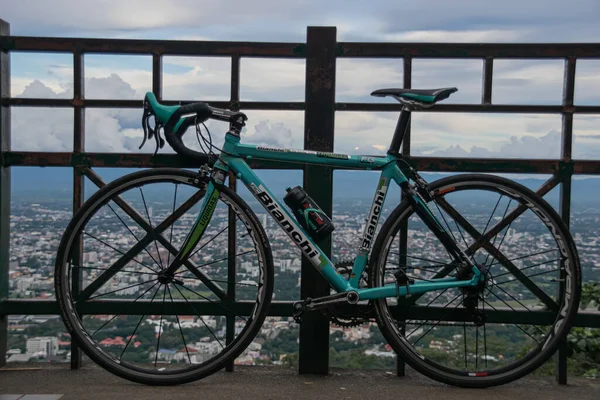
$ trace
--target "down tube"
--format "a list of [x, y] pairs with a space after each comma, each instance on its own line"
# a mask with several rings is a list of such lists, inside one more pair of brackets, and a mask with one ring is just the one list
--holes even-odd
[[296, 246], [301, 249], [304, 255], [329, 282], [337, 292], [344, 292], [352, 289], [347, 281], [340, 275], [337, 272], [331, 261], [313, 241], [303, 228], [298, 224], [296, 220], [289, 212], [286, 206], [282, 205], [260, 179], [245, 162], [244, 160], [233, 158], [227, 160], [228, 165], [232, 169], [261, 204], [277, 222], [280, 226], [288, 235]]

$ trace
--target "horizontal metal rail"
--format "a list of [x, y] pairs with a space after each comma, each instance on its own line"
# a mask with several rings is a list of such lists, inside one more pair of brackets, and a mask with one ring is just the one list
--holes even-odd
[[[199, 300], [175, 300], [169, 303], [153, 302], [146, 300], [139, 300], [134, 303], [121, 300], [108, 300], [102, 301], [96, 300], [83, 303], [77, 308], [79, 312], [86, 315], [100, 315], [123, 314], [123, 309], [127, 310], [127, 315], [181, 315], [187, 311], [193, 314], [208, 315], [225, 315], [223, 307], [217, 303]], [[467, 322], [471, 321], [472, 316], [464, 310], [434, 306], [427, 307], [415, 305], [404, 307], [390, 307], [394, 316], [399, 319]], [[488, 322], [492, 323], [548, 325], [552, 323], [556, 317], [556, 312], [540, 311], [516, 310], [505, 307], [495, 307], [495, 310], [486, 310], [486, 317]], [[27, 315], [55, 315], [60, 313], [58, 303], [54, 300], [17, 300], [10, 299], [0, 303], [0, 315], [22, 314]], [[579, 326], [600, 328], [600, 311], [587, 311], [578, 313], [574, 325]], [[289, 301], [272, 301], [269, 310], [269, 316], [288, 317], [294, 313], [293, 302]], [[234, 303], [228, 303], [227, 308], [234, 316], [249, 316], [256, 303], [248, 301], [239, 301]], [[352, 310], [348, 307], [339, 306], [341, 311], [345, 309]]]
[[[551, 159], [461, 158], [406, 156], [405, 159], [418, 169], [424, 171], [449, 172], [490, 172], [544, 174], [569, 173], [587, 175], [600, 175], [600, 161], [590, 160], [578, 160], [567, 162]], [[4, 153], [0, 163], [6, 167], [10, 166], [29, 167], [62, 167], [66, 166], [77, 167], [124, 167], [141, 168], [164, 167], [178, 167], [193, 168], [199, 166], [190, 161], [183, 161], [177, 154], [156, 154], [108, 153], [93, 153], [39, 152], [11, 151]], [[267, 160], [248, 160], [248, 164], [253, 168], [260, 169], [304, 169], [304, 164], [289, 162], [275, 162]], [[343, 170], [343, 167], [326, 167], [337, 170]]]
[[[84, 152], [85, 108], [109, 108], [142, 109], [142, 100], [104, 99], [87, 99], [84, 94], [84, 54], [112, 54], [149, 55], [152, 60], [152, 92], [162, 100], [162, 61], [165, 56], [225, 57], [231, 59], [231, 93], [229, 101], [205, 101], [215, 106], [237, 110], [263, 110], [300, 111], [305, 113], [305, 148], [333, 149], [333, 124], [328, 124], [334, 112], [399, 112], [402, 105], [395, 103], [335, 102], [335, 58], [385, 58], [402, 59], [404, 88], [412, 86], [412, 62], [416, 59], [483, 59], [481, 104], [459, 104], [443, 103], [423, 112], [558, 114], [562, 116], [561, 154], [557, 159], [455, 158], [410, 156], [410, 126], [404, 140], [402, 154], [413, 166], [422, 171], [548, 174], [553, 177], [537, 191], [541, 196], [560, 183], [560, 212], [564, 222], [569, 223], [571, 182], [573, 174], [600, 175], [600, 160], [572, 160], [573, 116], [600, 114], [600, 105], [574, 105], [575, 70], [578, 59], [600, 59], [600, 43], [524, 44], [424, 43], [360, 43], [335, 41], [335, 28], [308, 28], [307, 43], [283, 43], [64, 38], [10, 36], [8, 24], [0, 19], [0, 186], [2, 190], [0, 209], [0, 242], [4, 250], [0, 258], [0, 366], [4, 361], [8, 314], [59, 314], [57, 301], [8, 299], [8, 249], [10, 194], [10, 173], [11, 167], [73, 167], [73, 212], [83, 204], [83, 178], [87, 168], [100, 167], [150, 168], [155, 167], [198, 167], [171, 154]], [[494, 59], [558, 59], [564, 61], [563, 99], [559, 104], [492, 104]], [[10, 54], [20, 52], [69, 53], [73, 55], [74, 90], [73, 98], [58, 99], [10, 97]], [[306, 101], [239, 101], [240, 61], [242, 57], [306, 59]], [[73, 152], [36, 152], [11, 150], [10, 109], [14, 107], [46, 107], [69, 108], [74, 110]], [[306, 321], [301, 327], [300, 370], [319, 373], [327, 369], [327, 358], [315, 358], [309, 354], [311, 348], [327, 348], [327, 321], [315, 319]], [[331, 192], [330, 167], [306, 167], [300, 164], [252, 160], [248, 163], [255, 169], [303, 169], [305, 187], [320, 187], [326, 194]], [[413, 306], [395, 310], [397, 318], [427, 318], [449, 321], [462, 321], [465, 317], [457, 310]], [[549, 315], [541, 311], [519, 312], [500, 310], [490, 313], [492, 320], [506, 323], [548, 322]], [[122, 302], [97, 302], [85, 305], [85, 314], [108, 314], [125, 306]], [[580, 312], [575, 319], [576, 326], [600, 327], [600, 314], [596, 312]], [[303, 278], [301, 292], [313, 296], [326, 289], [316, 276], [314, 281]], [[270, 316], [292, 316], [292, 302], [274, 302], [269, 311]], [[127, 309], [133, 313], [172, 312], [159, 309], [157, 304], [128, 305]], [[566, 383], [566, 354], [561, 346], [557, 375], [559, 382]], [[203, 313], [221, 314], [213, 305], [196, 303]], [[72, 350], [72, 367], [80, 366], [80, 354], [74, 344]], [[235, 251], [235, 237], [229, 237], [228, 251]], [[237, 302], [233, 307], [242, 311], [248, 309], [249, 305]], [[164, 100], [165, 105], [192, 102]], [[497, 223], [498, 228], [509, 222], [505, 219]], [[321, 201], [329, 208], [331, 198]], [[398, 374], [402, 371], [403, 362], [398, 362]], [[402, 83], [389, 82], [395, 87]], [[228, 336], [233, 327], [228, 325]]]

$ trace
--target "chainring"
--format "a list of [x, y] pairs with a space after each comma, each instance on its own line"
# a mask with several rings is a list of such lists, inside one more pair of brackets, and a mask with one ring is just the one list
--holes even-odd
[[[332, 324], [342, 327], [350, 327], [362, 325], [370, 321], [372, 317], [374, 309], [371, 301], [370, 300], [366, 306], [366, 310], [362, 311], [360, 307], [352, 306], [353, 312], [350, 313], [342, 311], [338, 305], [331, 305], [321, 310], [327, 316], [328, 316]], [[339, 274], [348, 279], [352, 271], [353, 261], [345, 260], [336, 264], [335, 267]], [[367, 287], [368, 273], [366, 267], [359, 282], [359, 287]]]

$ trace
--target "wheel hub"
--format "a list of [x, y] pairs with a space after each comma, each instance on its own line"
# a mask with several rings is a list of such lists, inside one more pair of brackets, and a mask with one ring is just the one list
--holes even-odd
[[162, 272], [158, 274], [158, 281], [162, 284], [167, 284], [172, 283], [175, 279], [174, 280], [174, 276], [172, 273]]

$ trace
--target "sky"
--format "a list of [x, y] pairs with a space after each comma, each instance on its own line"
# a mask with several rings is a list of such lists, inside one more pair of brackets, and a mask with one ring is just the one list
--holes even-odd
[[[12, 35], [68, 37], [305, 42], [307, 26], [336, 26], [338, 41], [397, 42], [600, 42], [600, 4], [599, 0], [545, 1], [537, 0], [519, 1], [431, 0], [427, 1], [373, 0], [369, 2], [300, 0], [292, 2], [266, 0], [250, 1], [61, 0], [49, 1], [19, 0], [0, 0], [0, 17], [10, 23]], [[414, 113], [412, 120], [412, 154], [457, 157], [500, 157], [559, 158], [561, 115], [438, 113]], [[557, 104], [561, 102], [564, 65], [562, 60], [496, 60], [494, 64], [493, 104]], [[230, 62], [228, 58], [186, 57], [164, 57], [163, 94], [165, 99], [215, 101], [229, 100]], [[85, 97], [111, 99], [141, 99], [151, 88], [151, 58], [146, 56], [85, 55]], [[288, 59], [241, 59], [241, 100], [304, 101], [305, 60]], [[72, 96], [72, 57], [67, 54], [12, 53], [11, 96], [67, 98]], [[73, 112], [69, 109], [14, 108], [12, 112], [13, 150], [46, 151], [71, 151]], [[137, 149], [142, 140], [141, 110], [91, 109], [86, 111], [85, 151], [134, 152], [154, 152], [153, 144]], [[401, 87], [403, 81], [402, 60], [337, 59], [336, 101], [389, 102], [394, 100], [369, 97], [373, 90], [388, 87]], [[458, 91], [443, 103], [480, 103], [483, 65], [482, 60], [434, 60], [414, 59], [412, 88], [458, 87]], [[358, 154], [383, 154], [389, 145], [398, 113], [336, 112], [334, 151]], [[242, 138], [244, 142], [294, 148], [303, 147], [303, 113], [295, 111], [252, 111]], [[578, 116], [574, 120], [573, 156], [577, 159], [600, 159], [600, 116]], [[582, 60], [577, 63], [575, 105], [600, 105], [600, 60]], [[215, 144], [221, 143], [226, 125], [213, 121], [209, 126]], [[192, 133], [186, 140], [191, 144], [195, 139]]]

